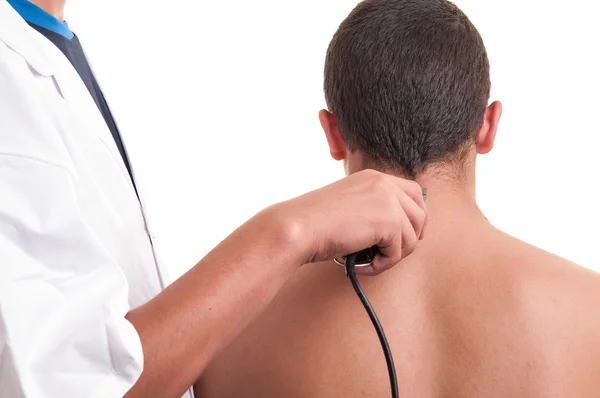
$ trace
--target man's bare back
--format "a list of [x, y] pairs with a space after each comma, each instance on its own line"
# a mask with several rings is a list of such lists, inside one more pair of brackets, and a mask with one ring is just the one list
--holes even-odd
[[[489, 101], [491, 85], [487, 52], [478, 31], [462, 11], [448, 0], [363, 0], [341, 24], [331, 42], [326, 55], [324, 87], [328, 110], [321, 110], [320, 119], [333, 159], [343, 160], [347, 174], [369, 167], [415, 180], [427, 190], [428, 225], [416, 251], [390, 271], [374, 278], [361, 278], [361, 283], [383, 325], [395, 359], [401, 397], [420, 398], [459, 397], [600, 398], [600, 276], [500, 232], [484, 217], [476, 202], [475, 175], [477, 158], [493, 149], [503, 105]], [[199, 398], [318, 398], [391, 397], [386, 363], [375, 330], [342, 268], [333, 262], [307, 265], [287, 285], [268, 309], [205, 373], [197, 388]], [[566, 237], [573, 236], [563, 231], [555, 231]], [[553, 228], [551, 214], [547, 228]]]
[[[432, 221], [426, 239], [413, 255], [385, 275], [374, 279], [362, 278], [361, 282], [385, 329], [393, 352], [401, 397], [544, 397], [600, 397], [600, 276], [510, 237], [495, 229], [483, 219], [455, 221]], [[273, 302], [268, 311], [255, 323], [206, 372], [197, 389], [198, 398], [390, 397], [390, 390], [385, 361], [373, 327], [340, 266], [331, 263], [310, 265], [302, 269]]]

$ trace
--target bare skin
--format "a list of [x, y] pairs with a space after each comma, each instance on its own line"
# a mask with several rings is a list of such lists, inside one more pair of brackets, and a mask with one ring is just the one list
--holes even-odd
[[[420, 241], [416, 251], [391, 271], [374, 279], [362, 278], [361, 282], [383, 324], [394, 354], [401, 397], [558, 397], [598, 398], [600, 388], [600, 276], [513, 238], [494, 228], [479, 211], [472, 195], [427, 176], [421, 178], [429, 193], [427, 239]], [[390, 397], [390, 391], [384, 357], [373, 327], [340, 266], [329, 262], [303, 267], [278, 295], [265, 313], [206, 371], [196, 389], [198, 398], [343, 397]]]
[[29, 0], [29, 1], [56, 18], [60, 21], [64, 21], [64, 11], [66, 0]]
[[[492, 150], [502, 109], [500, 102], [494, 102], [487, 109], [475, 142], [466, 144], [463, 161], [431, 165], [416, 181], [428, 191], [427, 234], [413, 253], [390, 271], [374, 279], [362, 278], [361, 283], [382, 322], [392, 350], [398, 375], [400, 397], [458, 397], [597, 398], [600, 390], [600, 275], [513, 238], [498, 230], [484, 217], [475, 200], [475, 165], [477, 156]], [[389, 397], [391, 393], [385, 360], [373, 326], [341, 267], [332, 261], [304, 267], [287, 283], [268, 308], [217, 360], [213, 361], [195, 387], [198, 398], [276, 398]], [[360, 152], [348, 150], [339, 131], [335, 115], [321, 110], [320, 117], [332, 157], [344, 161], [347, 174], [357, 173], [364, 163]], [[360, 231], [364, 224], [355, 222], [339, 231]]]

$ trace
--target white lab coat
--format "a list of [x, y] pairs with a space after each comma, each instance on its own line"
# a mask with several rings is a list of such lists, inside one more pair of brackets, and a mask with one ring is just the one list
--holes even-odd
[[109, 130], [87, 89], [70, 63], [54, 45], [28, 25], [4, 0], [0, 0], [0, 398], [72, 398], [87, 397], [110, 398], [122, 397], [136, 381], [143, 369], [143, 353], [137, 332], [125, 318], [126, 313], [148, 301], [161, 291], [166, 274], [158, 267], [145, 218], [127, 171]]

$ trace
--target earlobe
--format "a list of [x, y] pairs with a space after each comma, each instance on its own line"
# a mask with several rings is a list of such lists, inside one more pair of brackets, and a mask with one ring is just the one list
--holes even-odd
[[346, 150], [344, 142], [339, 131], [336, 116], [326, 110], [321, 110], [319, 113], [319, 117], [321, 125], [325, 133], [329, 147], [331, 156], [336, 160], [343, 160], [346, 156]]
[[483, 124], [478, 135], [477, 142], [477, 152], [480, 154], [487, 154], [493, 149], [500, 118], [502, 114], [502, 105], [500, 101], [494, 102], [486, 108], [484, 116]]

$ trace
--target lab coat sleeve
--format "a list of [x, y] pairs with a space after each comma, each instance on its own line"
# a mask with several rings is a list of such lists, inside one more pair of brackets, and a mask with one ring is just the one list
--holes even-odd
[[143, 355], [140, 340], [134, 328], [124, 317], [128, 311], [128, 283], [121, 270], [107, 254], [79, 214], [73, 177], [67, 168], [24, 156], [0, 154], [0, 397], [68, 398], [91, 397], [112, 398], [122, 397], [135, 383], [142, 371]]

